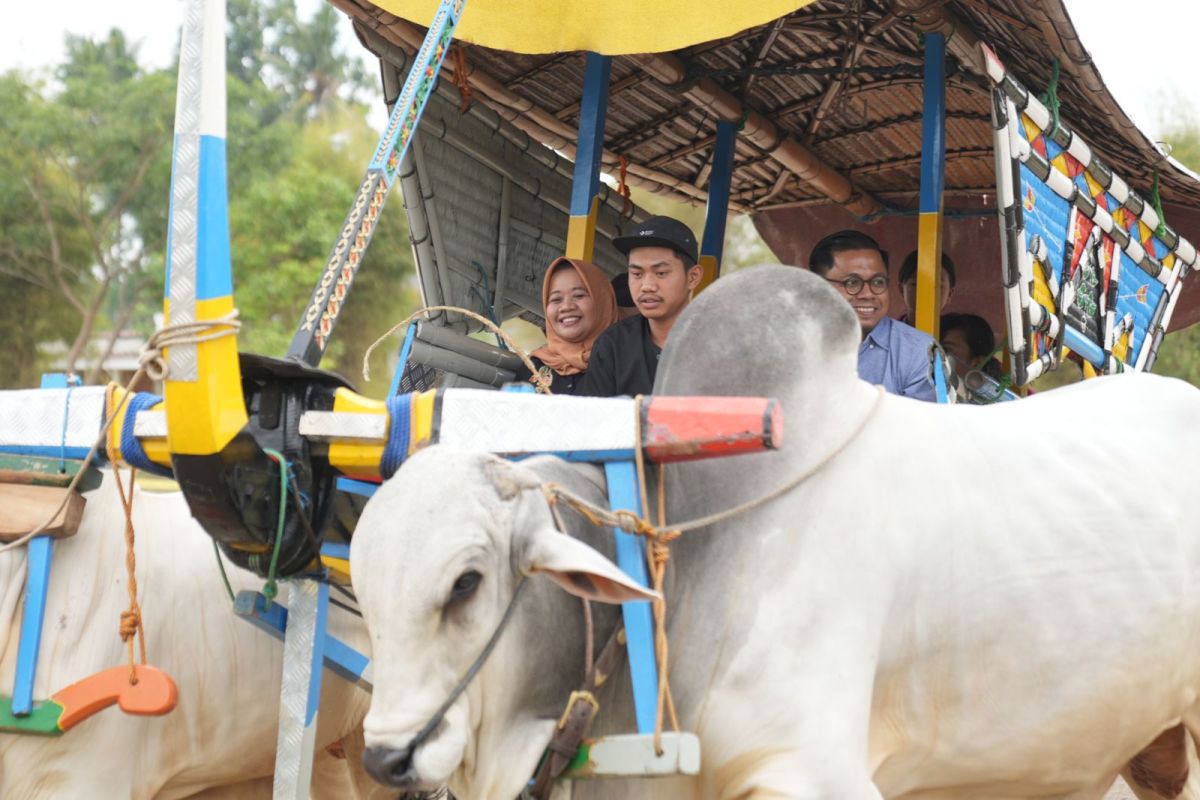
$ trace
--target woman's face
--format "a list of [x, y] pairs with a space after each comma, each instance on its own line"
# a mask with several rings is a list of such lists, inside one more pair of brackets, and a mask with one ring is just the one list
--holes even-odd
[[545, 312], [547, 322], [561, 339], [571, 343], [577, 343], [585, 340], [592, 331], [595, 321], [595, 310], [593, 300], [575, 268], [568, 266], [557, 268], [551, 277]]

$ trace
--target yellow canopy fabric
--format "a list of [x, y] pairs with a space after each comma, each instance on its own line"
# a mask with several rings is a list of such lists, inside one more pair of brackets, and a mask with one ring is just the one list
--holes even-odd
[[[670, 51], [725, 37], [778, 18], [814, 2], [810, 0], [467, 0], [454, 38], [491, 48], [530, 55], [567, 51], [591, 51], [608, 55]], [[439, 6], [438, 0], [371, 0], [376, 6], [392, 14], [427, 27]]]

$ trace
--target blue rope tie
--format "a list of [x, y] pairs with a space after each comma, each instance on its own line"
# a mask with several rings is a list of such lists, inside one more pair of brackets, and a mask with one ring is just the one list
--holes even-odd
[[163, 467], [149, 459], [140, 441], [134, 434], [134, 425], [137, 413], [150, 408], [162, 402], [163, 397], [145, 392], [139, 392], [130, 397], [127, 403], [125, 422], [122, 426], [120, 440], [120, 454], [123, 461], [137, 469], [152, 474], [169, 478], [173, 478], [173, 473], [170, 469]]
[[68, 432], [70, 413], [70, 401], [74, 386], [68, 382], [65, 400], [60, 442], [60, 473], [66, 473], [66, 445]]
[[388, 397], [386, 402], [390, 423], [388, 440], [381, 458], [380, 473], [385, 480], [393, 476], [405, 459], [408, 453], [410, 434], [410, 411], [412, 395], [405, 393]]

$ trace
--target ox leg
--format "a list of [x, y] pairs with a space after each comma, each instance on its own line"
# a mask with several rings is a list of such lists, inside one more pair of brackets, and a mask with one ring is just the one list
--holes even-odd
[[[1131, 793], [1140, 800], [1200, 800], [1200, 761], [1197, 756], [1196, 732], [1186, 729], [1181, 743], [1175, 740], [1178, 735], [1175, 728], [1161, 733], [1148, 748], [1141, 753], [1123, 770], [1121, 774]], [[1173, 741], [1176, 746], [1182, 744], [1183, 754], [1186, 759], [1187, 769], [1185, 779], [1176, 794], [1164, 793], [1175, 790], [1176, 786], [1157, 786], [1148, 789], [1143, 783], [1156, 783], [1152, 780], [1146, 782], [1145, 777], [1146, 758], [1157, 744], [1159, 750], [1166, 746], [1170, 746]]]

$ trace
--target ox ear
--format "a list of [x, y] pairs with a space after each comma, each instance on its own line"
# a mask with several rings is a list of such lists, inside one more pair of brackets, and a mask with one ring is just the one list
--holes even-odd
[[659, 599], [659, 594], [638, 584], [613, 563], [591, 547], [552, 528], [540, 528], [528, 535], [520, 550], [521, 554], [520, 567], [524, 574], [542, 573], [568, 592], [581, 598], [609, 603]]

